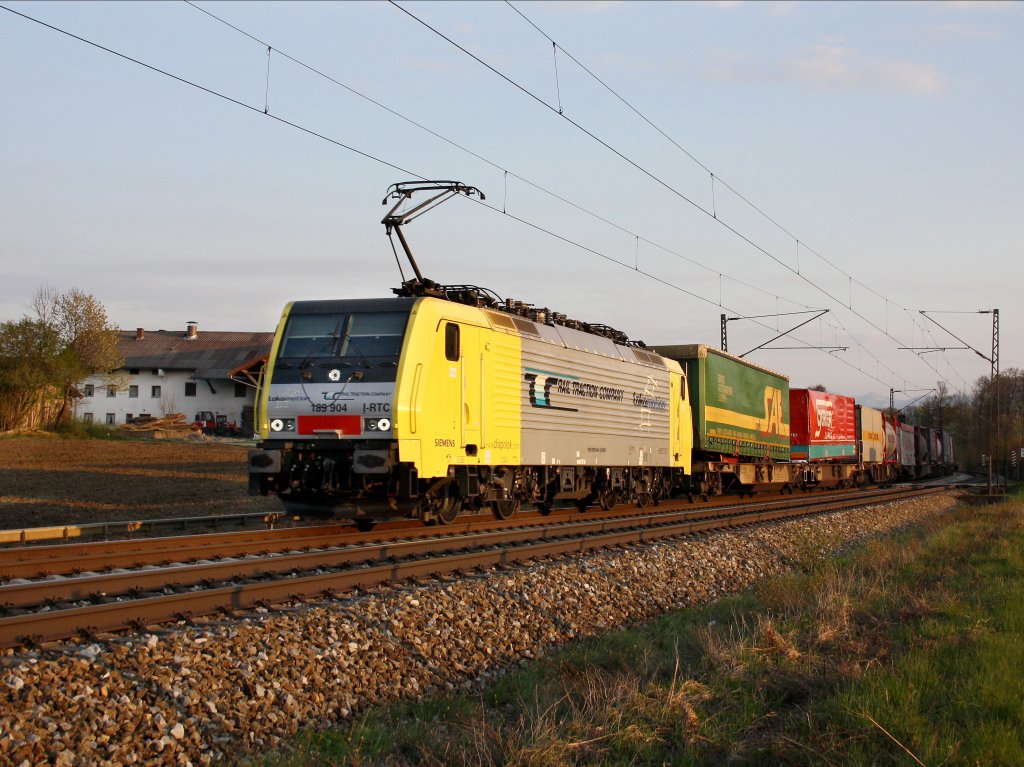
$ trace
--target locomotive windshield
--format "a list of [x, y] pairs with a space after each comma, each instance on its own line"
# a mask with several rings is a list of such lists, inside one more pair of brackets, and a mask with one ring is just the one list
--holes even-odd
[[289, 319], [279, 353], [279, 358], [310, 360], [348, 358], [358, 360], [383, 357], [397, 361], [401, 348], [409, 312], [369, 312], [364, 313], [310, 314], [293, 314]]

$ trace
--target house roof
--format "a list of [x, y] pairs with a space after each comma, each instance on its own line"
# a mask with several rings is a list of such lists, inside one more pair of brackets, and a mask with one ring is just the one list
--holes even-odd
[[274, 336], [272, 332], [241, 332], [195, 331], [194, 337], [189, 337], [188, 331], [148, 331], [140, 329], [133, 331], [119, 331], [117, 349], [125, 361], [123, 368], [140, 368], [194, 371], [195, 378], [229, 378], [232, 372], [245, 363], [269, 353]]

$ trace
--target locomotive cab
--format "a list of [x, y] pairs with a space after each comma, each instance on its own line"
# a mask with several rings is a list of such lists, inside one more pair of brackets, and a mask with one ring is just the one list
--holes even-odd
[[393, 421], [394, 395], [405, 334], [415, 300], [406, 298], [293, 302], [283, 313], [259, 397], [258, 431], [263, 442], [249, 456], [250, 490], [257, 493], [279, 495], [287, 512], [324, 517], [338, 512], [357, 517], [391, 512], [400, 513], [399, 498], [416, 494], [395, 486], [400, 476]]

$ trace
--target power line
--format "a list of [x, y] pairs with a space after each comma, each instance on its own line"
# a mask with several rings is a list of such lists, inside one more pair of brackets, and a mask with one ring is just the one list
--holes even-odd
[[[422, 180], [427, 180], [424, 176], [303, 126], [233, 98], [222, 93], [137, 59], [1, 4], [0, 8], [20, 17], [121, 59], [127, 61], [245, 109], [252, 113], [269, 117], [280, 123], [385, 166]], [[485, 203], [479, 203], [494, 211], [573, 246], [612, 262], [680, 292], [716, 306], [728, 307], [686, 289], [669, 281], [633, 267], [596, 250], [520, 217], [508, 213]], [[883, 384], [882, 380], [840, 358], [836, 358], [842, 363]], [[757, 322], [768, 330], [770, 326]]]
[[535, 182], [517, 173], [409, 117], [315, 67], [287, 53], [231, 22], [189, 0], [184, 0], [189, 6], [285, 58], [379, 108], [497, 170], [564, 204], [630, 236], [706, 271], [747, 288], [794, 305], [808, 308], [808, 305], [778, 295], [741, 279], [725, 274], [660, 243], [651, 240], [630, 229]]
[[[194, 88], [260, 115], [270, 117], [276, 121], [418, 179], [427, 180], [426, 176], [407, 169], [308, 128], [233, 98], [222, 93], [137, 59], [1, 4], [2, 9], [54, 31], [83, 43]], [[704, 302], [717, 306], [721, 305], [696, 293], [632, 267], [603, 253], [527, 220], [481, 202], [483, 206], [567, 243], [624, 267], [628, 268]], [[257, 40], [263, 45], [267, 44]]]
[[[729, 281], [772, 297], [786, 301], [796, 306], [801, 306], [808, 308], [809, 305], [786, 298], [780, 296], [743, 280], [727, 275], [700, 262], [690, 258], [676, 251], [661, 244], [648, 239], [617, 223], [546, 188], [524, 177], [505, 168], [501, 165], [466, 147], [458, 143], [438, 132], [389, 107], [367, 95], [327, 74], [317, 68], [312, 66], [293, 56], [273, 47], [270, 43], [260, 38], [253, 35], [240, 27], [205, 9], [190, 0], [185, 0], [190, 6], [217, 21], [240, 33], [263, 46], [267, 47], [268, 51], [272, 49], [291, 61], [341, 87], [347, 91], [373, 104], [378, 107], [439, 139], [479, 160], [484, 163], [502, 172], [506, 178], [510, 175], [514, 178], [543, 193], [548, 195], [573, 208], [627, 234], [636, 239], [638, 243], [642, 240], [643, 242], [690, 263], [712, 274], [716, 274], [721, 278], [729, 279]], [[774, 259], [774, 256], [741, 233], [730, 225], [714, 216], [721, 224], [753, 246]], [[865, 348], [842, 323], [841, 320], [837, 319], [842, 329], [852, 340], [859, 348]], [[876, 365], [880, 365], [890, 372], [890, 374], [895, 375], [895, 371], [890, 368], [879, 360], [876, 356], [869, 351], [865, 349], [870, 357], [876, 361]], [[541, 99], [530, 94], [534, 98], [549, 108], [564, 116], [561, 106], [556, 110]], [[841, 300], [833, 296], [819, 287], [815, 286], [826, 295], [841, 304]], [[490, 69], [503, 77], [503, 75], [487, 65], [478, 58], [474, 56], [479, 61]], [[736, 194], [740, 194], [730, 186], [724, 182], [720, 182]], [[572, 55], [566, 52], [576, 63], [583, 67]], [[459, 46], [458, 47], [469, 55], [474, 55]], [[593, 135], [580, 126], [576, 126], [590, 135]], [[723, 305], [720, 297], [719, 302], [715, 305], [722, 307]], [[683, 152], [692, 157], [686, 150], [679, 147]], [[835, 328], [830, 322], [824, 321], [831, 327]], [[684, 196], [691, 204], [696, 204]], [[770, 219], [763, 211], [758, 211]], [[863, 369], [858, 365], [857, 370]], [[706, 214], [707, 211], [701, 208]], [[695, 162], [700, 162], [693, 158]], [[806, 245], [806, 249], [811, 250]], [[597, 141], [601, 140], [594, 137]], [[798, 248], [800, 243], [797, 241]], [[514, 10], [519, 11], [512, 6]], [[512, 81], [506, 77], [506, 80]], [[525, 92], [525, 89], [519, 88]], [[600, 142], [606, 146], [609, 145]], [[712, 177], [714, 181], [714, 173]], [[778, 226], [782, 227], [773, 221]]]
[[[792, 232], [702, 162], [653, 121], [556, 41], [521, 11], [509, 0], [505, 0], [506, 4], [540, 34], [623, 104], [693, 162], [710, 175], [712, 183], [712, 195], [714, 195], [714, 184], [716, 180], [751, 208], [796, 242], [798, 259], [801, 240]], [[912, 323], [925, 330], [927, 326], [921, 325], [907, 307], [901, 305], [854, 277], [816, 250], [803, 243], [805, 248], [838, 272], [851, 280], [851, 287], [854, 282], [879, 298], [898, 307], [910, 318]], [[882, 329], [862, 316], [855, 312], [860, 317], [898, 343], [901, 342], [888, 333], [888, 328]], [[962, 378], [952, 365], [947, 358], [947, 364]], [[717, 221], [717, 213], [713, 210], [712, 215]], [[799, 259], [796, 271], [799, 275]], [[852, 295], [849, 307], [852, 311]], [[937, 368], [933, 368], [937, 374]]]
[[[605, 217], [558, 194], [520, 175], [508, 170], [501, 165], [462, 145], [410, 118], [404, 115], [376, 100], [366, 95], [349, 85], [344, 83], [299, 59], [278, 49], [273, 47], [270, 43], [252, 34], [238, 26], [207, 10], [197, 5], [189, 0], [185, 0], [190, 6], [217, 21], [258, 43], [262, 46], [266, 46], [269, 54], [269, 50], [274, 50], [280, 55], [315, 74], [316, 74], [341, 87], [347, 91], [373, 104], [378, 107], [439, 139], [481, 161], [497, 170], [502, 171], [506, 178], [510, 175], [531, 187], [598, 220], [631, 236], [636, 238], [638, 243], [642, 240], [646, 243], [709, 272], [712, 274], [718, 274], [719, 278], [724, 278], [743, 286], [776, 298], [777, 301], [781, 298], [794, 305], [799, 306], [808, 307], [808, 305], [781, 297], [752, 284], [734, 277], [724, 274], [659, 243], [652, 241], [625, 227], [612, 221]], [[772, 254], [765, 250], [727, 223], [719, 220], [720, 223], [753, 246], [773, 258]], [[512, 81], [493, 68], [446, 37], [451, 42], [469, 55], [472, 56], [490, 69], [510, 82]], [[837, 320], [845, 333], [861, 348], [865, 348], [860, 343], [845, 326], [843, 326], [841, 320]], [[875, 360], [877, 365], [883, 367], [891, 373], [889, 374], [895, 375], [895, 371], [893, 371], [868, 350], [868, 355]], [[556, 110], [541, 99], [535, 96], [531, 92], [531, 96], [540, 103], [564, 116], [560, 107]], [[841, 304], [841, 301], [819, 287], [815, 286], [826, 295]], [[578, 65], [583, 66], [572, 55], [567, 53]], [[725, 186], [738, 195], [728, 184], [721, 182]], [[581, 126], [577, 126], [589, 135], [593, 136]], [[684, 196], [685, 199], [700, 208], [701, 207]], [[721, 297], [719, 301], [716, 305], [722, 307]], [[528, 91], [517, 85], [523, 91], [529, 93]], [[596, 140], [602, 141], [595, 136], [594, 136]], [[862, 369], [858, 364], [857, 369]], [[683, 152], [687, 151], [679, 147]], [[570, 120], [575, 126], [576, 123]], [[701, 208], [706, 214], [707, 211]], [[762, 215], [767, 215], [761, 211]], [[831, 323], [826, 323], [832, 327]], [[540, 31], [534, 24], [533, 26]], [[519, 11], [512, 6], [517, 12]], [[699, 163], [694, 157], [693, 159]], [[600, 142], [606, 146], [608, 145]]]
[[[557, 114], [586, 135], [642, 173], [721, 225], [754, 248], [817, 290], [837, 304], [846, 308], [862, 320], [898, 344], [905, 343], [853, 308], [852, 294], [849, 302], [845, 302], [792, 267], [709, 210], [676, 189], [670, 184], [643, 167], [623, 153], [525, 87], [513, 80], [502, 72], [393, 0], [388, 0], [392, 5], [435, 34], [547, 109]], [[794, 239], [798, 245], [803, 243], [761, 210], [747, 200], [726, 183], [722, 182], [729, 189]], [[852, 289], [854, 278], [812, 248], [804, 245], [808, 250], [848, 278]], [[881, 366], [895, 376], [895, 372], [869, 351], [869, 355]], [[933, 371], [949, 383], [937, 368], [922, 360]], [[864, 347], [844, 325], [843, 330], [860, 346]], [[555, 45], [552, 39], [531, 21], [529, 23]], [[877, 292], [857, 280], [856, 282], [882, 298]], [[576, 61], [567, 51], [558, 46], [565, 53]], [[891, 302], [901, 308], [907, 310], [895, 302]], [[703, 167], [707, 167], [697, 161]]]
[[398, 171], [415, 176], [416, 174], [404, 168], [334, 139], [243, 102], [224, 94], [129, 56], [6, 6], [0, 5], [2, 9], [54, 31], [100, 50], [197, 89], [228, 102], [284, 124]]

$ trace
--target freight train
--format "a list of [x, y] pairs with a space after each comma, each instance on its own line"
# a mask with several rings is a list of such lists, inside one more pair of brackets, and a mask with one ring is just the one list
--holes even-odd
[[[472, 285], [443, 287], [421, 277], [403, 236], [401, 241], [417, 274], [389, 298], [295, 301], [284, 307], [258, 396], [259, 447], [249, 455], [250, 492], [277, 495], [289, 514], [350, 517], [364, 530], [387, 518], [418, 518], [429, 523], [450, 523], [462, 512], [489, 508], [499, 520], [509, 518], [525, 503], [546, 514], [560, 501], [609, 508], [622, 501], [644, 506], [668, 497], [851, 486], [945, 472], [955, 463], [951, 438], [940, 431], [911, 426], [840, 395], [789, 387], [789, 377], [706, 345], [646, 346], [607, 326], [577, 322], [555, 312], [497, 298]], [[397, 229], [402, 221], [392, 215], [384, 221]]]

